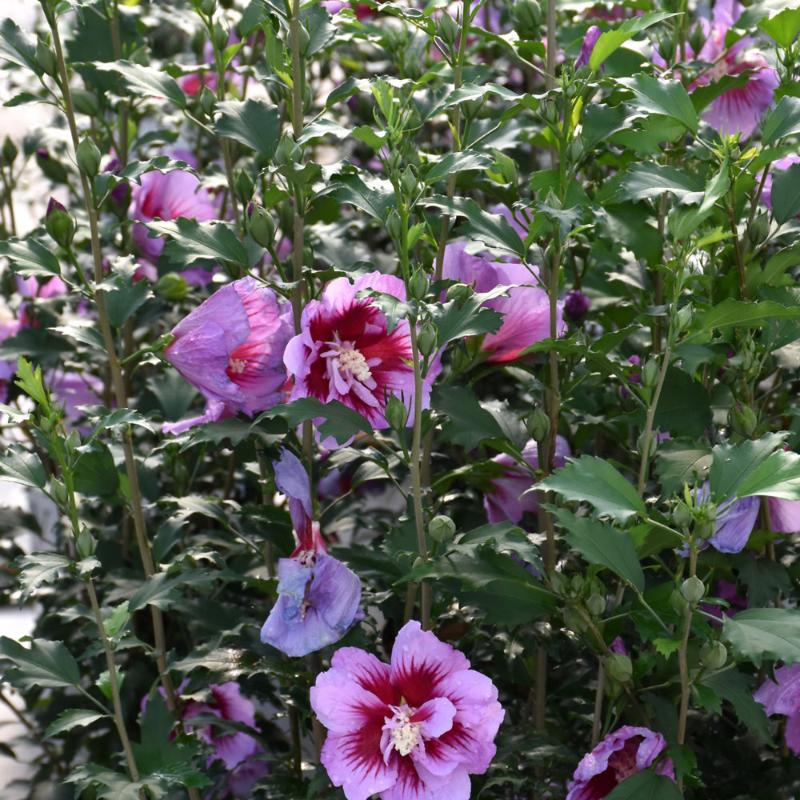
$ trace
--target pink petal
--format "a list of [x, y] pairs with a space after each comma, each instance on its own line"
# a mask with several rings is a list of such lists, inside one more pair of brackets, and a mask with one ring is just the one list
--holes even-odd
[[343, 788], [347, 800], [366, 800], [375, 794], [381, 793], [392, 787], [397, 778], [397, 767], [395, 761], [385, 764], [380, 749], [382, 720], [378, 724], [371, 723], [349, 733], [329, 733], [322, 749], [321, 760], [333, 785]]

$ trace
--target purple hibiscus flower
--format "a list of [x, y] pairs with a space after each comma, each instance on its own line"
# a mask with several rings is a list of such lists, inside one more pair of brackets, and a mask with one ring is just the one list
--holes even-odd
[[[635, 773], [649, 768], [656, 763], [666, 747], [666, 741], [661, 734], [644, 727], [625, 726], [605, 737], [591, 752], [585, 755], [578, 765], [568, 788], [567, 800], [603, 800], [623, 781]], [[675, 779], [674, 768], [671, 759], [663, 758], [656, 767], [656, 773]]]
[[[505, 475], [492, 479], [489, 489], [484, 496], [483, 504], [489, 523], [508, 522], [519, 523], [526, 512], [535, 513], [538, 508], [538, 500], [534, 492], [524, 493], [532, 487], [534, 482], [529, 472], [522, 467], [508, 454], [500, 454], [491, 460], [505, 469]], [[566, 439], [559, 435], [556, 441], [555, 466], [560, 467], [564, 465], [566, 458], [571, 455], [571, 449]], [[531, 438], [521, 453], [533, 470], [539, 468], [537, 443]]]
[[754, 699], [762, 705], [769, 716], [782, 715], [787, 718], [784, 734], [787, 746], [795, 755], [800, 756], [800, 664], [795, 664], [788, 666], [783, 666], [774, 671], [775, 681], [767, 679], [754, 694]]
[[351, 628], [358, 617], [361, 597], [361, 583], [357, 576], [336, 558], [327, 554], [317, 525], [312, 520], [312, 509], [308, 474], [298, 458], [285, 449], [275, 466], [276, 485], [288, 496], [290, 513], [298, 540], [298, 546], [290, 558], [280, 559], [278, 563], [278, 598], [261, 630], [261, 641], [269, 644], [292, 657], [301, 657], [336, 642]]
[[348, 800], [366, 800], [376, 793], [384, 800], [432, 799], [469, 800], [471, 790], [469, 774], [484, 774], [496, 752], [494, 740], [504, 715], [495, 686], [488, 677], [471, 669], [465, 656], [423, 629], [413, 620], [402, 628], [392, 648], [391, 664], [385, 664], [371, 654], [356, 648], [342, 648], [335, 653], [329, 670], [320, 674], [311, 690], [311, 707], [329, 732], [320, 757], [334, 785], [342, 788]]
[[280, 303], [272, 290], [260, 284], [253, 277], [246, 277], [228, 284], [219, 289], [178, 324], [172, 332], [176, 339], [165, 349], [164, 356], [183, 376], [206, 397], [207, 407], [204, 415], [175, 423], [168, 423], [163, 426], [166, 433], [180, 433], [195, 425], [221, 419], [241, 411], [249, 416], [273, 406], [282, 400], [286, 375], [282, 360], [285, 347], [291, 334], [290, 311], [288, 304]]

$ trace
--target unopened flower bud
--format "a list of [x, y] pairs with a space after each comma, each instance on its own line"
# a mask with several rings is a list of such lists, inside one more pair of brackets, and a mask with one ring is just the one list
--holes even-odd
[[405, 428], [407, 424], [409, 414], [408, 410], [402, 400], [393, 394], [389, 399], [387, 403], [385, 415], [389, 426], [394, 430], [399, 431]]
[[677, 615], [683, 615], [687, 607], [687, 602], [676, 588], [670, 595], [669, 601], [672, 609]]
[[440, 543], [444, 543], [450, 541], [456, 533], [456, 526], [453, 520], [449, 516], [443, 515], [436, 515], [430, 522], [428, 526], [428, 533], [433, 540]]
[[755, 412], [749, 406], [737, 403], [729, 410], [728, 417], [728, 422], [735, 432], [746, 438], [752, 437], [758, 426], [758, 418]]
[[271, 246], [275, 235], [275, 224], [269, 212], [261, 206], [251, 204], [252, 209], [248, 209], [249, 216], [248, 223], [248, 229], [253, 239], [261, 246], [265, 248]]
[[60, 480], [54, 477], [50, 480], [50, 494], [56, 504], [57, 505], [62, 508], [66, 507], [68, 500], [68, 495], [64, 483]]
[[169, 300], [176, 301], [182, 300], [187, 296], [189, 287], [185, 279], [177, 273], [173, 272], [169, 272], [159, 278], [154, 287], [154, 290], [157, 295]]
[[412, 199], [417, 192], [418, 181], [411, 166], [409, 164], [404, 171], [401, 178], [401, 184], [406, 196]]
[[566, 297], [564, 303], [564, 312], [567, 318], [575, 324], [579, 324], [588, 312], [590, 305], [589, 299], [581, 290], [572, 290]]
[[725, 645], [719, 641], [706, 642], [701, 648], [700, 653], [701, 664], [706, 668], [713, 670], [720, 669], [726, 664], [728, 654]]
[[10, 138], [9, 136], [6, 136], [3, 142], [2, 149], [0, 152], [4, 164], [10, 166], [15, 160], [18, 154], [18, 149], [14, 142]]
[[472, 289], [468, 286], [462, 283], [458, 283], [450, 286], [447, 290], [446, 297], [447, 301], [453, 301], [458, 305], [463, 304], [473, 293]]
[[36, 61], [46, 75], [52, 76], [56, 75], [58, 67], [55, 55], [47, 42], [39, 38], [37, 44], [35, 54]]
[[691, 523], [692, 515], [690, 508], [683, 502], [679, 501], [676, 505], [672, 512], [672, 519], [676, 526], [680, 528], [686, 527]]
[[569, 578], [560, 572], [554, 571], [550, 576], [552, 588], [558, 595], [565, 596], [569, 590]]
[[631, 660], [629, 656], [625, 654], [613, 652], [606, 657], [605, 664], [606, 671], [610, 677], [622, 683], [627, 683], [631, 678], [633, 674], [633, 668]]
[[590, 613], [595, 617], [599, 617], [604, 613], [606, 606], [606, 598], [597, 593], [592, 593], [586, 601], [586, 606]]
[[48, 203], [45, 220], [45, 227], [48, 233], [55, 242], [64, 249], [68, 249], [71, 245], [76, 229], [76, 224], [73, 218], [61, 203], [51, 197]]
[[76, 160], [79, 168], [88, 178], [93, 178], [98, 174], [101, 158], [101, 154], [96, 144], [89, 138], [84, 138], [78, 145], [76, 153]]
[[654, 358], [649, 358], [642, 369], [642, 382], [644, 386], [650, 388], [655, 387], [658, 379], [659, 369], [658, 361]]
[[222, 51], [227, 47], [229, 39], [228, 31], [219, 23], [214, 24], [212, 35], [213, 37], [213, 44], [216, 50]]
[[544, 441], [550, 430], [550, 421], [549, 417], [543, 408], [537, 406], [528, 416], [526, 420], [526, 426], [529, 433], [536, 442]]
[[423, 356], [429, 356], [435, 351], [438, 335], [436, 328], [431, 322], [426, 320], [422, 325], [419, 331], [418, 338], [418, 344], [419, 350]]
[[413, 272], [409, 281], [409, 294], [414, 299], [422, 299], [427, 295], [428, 284], [427, 277], [423, 269], [418, 266]]
[[695, 576], [691, 576], [685, 579], [681, 585], [680, 590], [682, 597], [690, 604], [695, 605], [699, 603], [705, 595], [705, 587], [701, 579]]
[[212, 115], [216, 107], [217, 99], [213, 92], [206, 86], [204, 86], [200, 94], [200, 105], [204, 113], [208, 116]]
[[522, 40], [530, 40], [536, 38], [542, 15], [541, 8], [537, 0], [515, 0], [511, 8], [512, 17], [514, 28]]
[[200, 10], [207, 16], [210, 16], [214, 14], [216, 10], [216, 0], [200, 0], [199, 5]]
[[254, 188], [254, 182], [248, 171], [241, 169], [237, 171], [234, 180], [234, 186], [237, 197], [245, 206], [250, 200], [253, 194]]
[[[651, 435], [648, 440], [646, 433], [642, 432], [637, 439], [637, 449], [641, 457], [652, 458], [656, 452], [658, 443], [656, 435]], [[645, 447], [647, 447], [648, 451], [645, 455], [644, 451]]]
[[76, 549], [79, 556], [82, 560], [93, 556], [96, 550], [97, 542], [91, 534], [86, 528], [83, 528], [78, 535], [76, 542]]
[[677, 332], [679, 333], [687, 329], [691, 323], [693, 315], [693, 308], [691, 303], [689, 303], [678, 310], [678, 311], [675, 317], [675, 327]]

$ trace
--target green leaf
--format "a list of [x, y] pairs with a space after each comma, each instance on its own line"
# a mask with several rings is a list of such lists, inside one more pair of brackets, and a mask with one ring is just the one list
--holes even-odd
[[639, 74], [630, 78], [621, 78], [618, 82], [630, 89], [635, 95], [637, 107], [649, 113], [665, 115], [682, 123], [690, 131], [696, 134], [699, 122], [697, 113], [686, 90], [680, 82], [673, 80], [660, 80], [644, 74]]
[[486, 439], [504, 439], [503, 430], [493, 415], [481, 407], [475, 395], [469, 388], [461, 386], [442, 386], [435, 389], [432, 399], [432, 407], [446, 418], [443, 428], [443, 434], [447, 440], [462, 446], [468, 451], [473, 449]]
[[772, 207], [774, 216], [777, 222], [782, 224], [800, 214], [800, 164], [793, 164], [786, 169], [777, 171], [773, 176], [772, 191]]
[[108, 312], [109, 320], [113, 326], [119, 327], [149, 299], [153, 296], [149, 282], [145, 280], [134, 281], [132, 275], [117, 272], [105, 279], [96, 289], [104, 293]]
[[759, 667], [764, 660], [782, 661], [788, 664], [800, 662], [800, 610], [777, 608], [758, 608], [744, 610], [731, 617], [724, 617], [722, 636], [730, 643], [738, 657], [750, 661]]
[[606, 800], [682, 800], [683, 796], [675, 782], [666, 776], [658, 775], [649, 769], [637, 773], [623, 781], [606, 796]]
[[14, 685], [26, 689], [35, 686], [43, 688], [60, 688], [77, 686], [80, 682], [80, 671], [77, 663], [63, 643], [39, 639], [32, 640], [30, 648], [26, 648], [8, 637], [0, 637], [0, 659], [10, 663], [14, 667], [5, 671], [6, 678]]
[[119, 75], [127, 86], [138, 96], [144, 95], [159, 98], [166, 98], [180, 108], [185, 108], [187, 104], [187, 99], [177, 82], [164, 71], [155, 67], [145, 66], [124, 60], [106, 62], [90, 62], [92, 68], [101, 72], [111, 72]]
[[70, 568], [73, 562], [68, 557], [55, 553], [34, 553], [22, 557], [19, 561], [20, 574], [19, 579], [25, 596], [29, 595], [43, 583], [49, 583], [58, 579], [61, 573]]
[[572, 548], [580, 553], [588, 563], [606, 567], [641, 592], [645, 589], [645, 577], [633, 541], [629, 535], [611, 526], [590, 518], [577, 516], [565, 509], [554, 509], [554, 513], [563, 529], [563, 536]]
[[657, 23], [677, 15], [670, 13], [660, 12], [646, 14], [626, 20], [615, 29], [603, 33], [596, 42], [589, 59], [590, 70], [597, 71], [607, 59], [626, 42], [634, 37], [639, 33]]
[[789, 595], [792, 590], [792, 584], [789, 572], [782, 563], [764, 558], [753, 558], [747, 553], [737, 565], [739, 579], [747, 588], [747, 596], [749, 604], [755, 607], [764, 607], [770, 604], [780, 594]]
[[38, 75], [43, 75], [43, 70], [36, 57], [36, 46], [30, 36], [22, 31], [12, 19], [6, 18], [0, 24], [0, 59], [28, 68]]
[[96, 441], [90, 444], [81, 446], [78, 450], [80, 454], [74, 466], [74, 478], [76, 491], [87, 496], [98, 497], [106, 497], [113, 494], [119, 486], [119, 475], [111, 452], [105, 444]]
[[607, 516], [622, 522], [636, 515], [646, 515], [646, 507], [633, 486], [608, 462], [595, 456], [583, 456], [577, 459], [570, 460], [566, 465], [539, 483], [537, 488], [555, 492], [570, 501], [591, 503], [601, 516]]
[[268, 105], [262, 101], [250, 99], [244, 101], [232, 100], [218, 103], [215, 110], [220, 114], [213, 128], [218, 135], [232, 139], [252, 149], [259, 155], [266, 159], [271, 159], [275, 153], [280, 135], [280, 114], [277, 107]]
[[694, 380], [684, 371], [675, 367], [670, 367], [667, 372], [654, 419], [655, 426], [676, 436], [701, 437], [712, 424], [711, 400], [708, 392], [702, 384]]
[[378, 178], [352, 173], [341, 173], [332, 179], [333, 195], [339, 202], [348, 203], [363, 211], [378, 221], [385, 222], [391, 209], [395, 207], [395, 198], [394, 193], [389, 182]]
[[17, 376], [16, 385], [21, 389], [39, 405], [46, 409], [50, 406], [47, 393], [43, 383], [41, 367], [33, 368], [32, 364], [24, 357], [20, 356], [17, 363]]
[[672, 639], [659, 637], [653, 640], [652, 643], [657, 652], [665, 659], [669, 659], [671, 655], [678, 651], [681, 645], [681, 639]]
[[712, 449], [713, 459], [709, 476], [712, 499], [716, 502], [722, 502], [737, 496], [745, 496], [739, 494], [742, 484], [784, 441], [784, 435], [770, 433], [758, 440], [746, 440], [738, 444], [718, 444]]
[[770, 744], [772, 739], [770, 734], [769, 725], [763, 706], [753, 699], [753, 689], [750, 684], [750, 679], [744, 674], [735, 669], [727, 669], [705, 676], [701, 682], [732, 704], [737, 716], [758, 738], [764, 744]]
[[82, 709], [69, 709], [62, 712], [47, 728], [45, 732], [45, 738], [48, 739], [71, 730], [77, 727], [86, 727], [101, 719], [108, 719], [108, 716], [98, 712]]
[[323, 423], [318, 426], [321, 434], [325, 437], [332, 436], [339, 444], [343, 444], [359, 432], [372, 433], [372, 427], [366, 419], [355, 411], [335, 400], [325, 404], [314, 398], [309, 397], [299, 399], [285, 405], [278, 406], [264, 413], [261, 417], [273, 417], [278, 416], [286, 419], [290, 427], [294, 427], [306, 420], [325, 419]]
[[790, 500], [800, 500], [800, 454], [780, 449], [772, 453], [764, 460], [747, 473], [738, 484], [736, 490], [736, 497], [759, 496], [767, 496]]
[[112, 430], [133, 425], [141, 427], [153, 433], [157, 430], [155, 425], [151, 422], [141, 413], [133, 409], [127, 408], [116, 409], [101, 416], [97, 421], [96, 427], [92, 434], [92, 439], [105, 430]]
[[437, 196], [421, 200], [426, 206], [440, 208], [449, 215], [463, 218], [467, 221], [461, 228], [461, 232], [469, 238], [512, 253], [521, 258], [525, 257], [526, 251], [522, 241], [517, 233], [503, 216], [488, 213], [481, 208], [476, 201], [469, 198], [455, 197], [451, 199]]
[[498, 331], [502, 325], [503, 317], [497, 310], [482, 306], [486, 300], [500, 295], [506, 290], [496, 289], [485, 294], [471, 293], [464, 301], [452, 300], [436, 304], [433, 310], [433, 320], [437, 330], [437, 343], [441, 347], [452, 341], [465, 337], [481, 335]]
[[323, 7], [314, 5], [303, 10], [301, 14], [301, 23], [309, 35], [303, 53], [304, 57], [309, 57], [322, 50], [330, 44], [335, 38], [336, 28], [333, 24], [331, 16]]
[[768, 146], [783, 138], [800, 133], [800, 98], [787, 95], [781, 98], [777, 104], [766, 116], [761, 126], [763, 143]]
[[159, 572], [147, 579], [131, 596], [128, 602], [128, 611], [132, 613], [148, 605], [153, 605], [164, 610], [176, 600], [175, 590], [183, 581], [183, 576], [179, 575], [170, 578], [166, 572]]
[[787, 49], [792, 45], [800, 30], [800, 8], [787, 8], [772, 17], [762, 19], [757, 26], [762, 30], [782, 48]]
[[494, 162], [489, 154], [466, 150], [447, 154], [436, 163], [430, 167], [424, 177], [426, 183], [433, 184], [440, 180], [448, 178], [451, 174], [463, 172], [470, 170], [482, 170], [488, 168]]
[[711, 451], [707, 448], [687, 445], [673, 442], [666, 442], [659, 447], [656, 454], [656, 472], [659, 477], [663, 494], [667, 496], [680, 492], [685, 484], [693, 484], [700, 483], [706, 480], [712, 463]]
[[159, 234], [165, 234], [171, 237], [165, 248], [166, 255], [174, 261], [183, 262], [184, 266], [188, 266], [200, 260], [224, 260], [245, 268], [250, 267], [247, 251], [231, 226], [223, 222], [201, 222], [184, 218], [179, 218], [173, 221], [154, 221], [146, 224], [149, 229]]
[[676, 197], [679, 202], [691, 204], [700, 201], [703, 196], [702, 184], [697, 179], [674, 168], [653, 163], [642, 163], [633, 165], [622, 178], [620, 191], [621, 199], [640, 200], [647, 200], [659, 198], [662, 194], [667, 193]]
[[7, 447], [0, 458], [0, 476], [15, 483], [35, 488], [43, 489], [47, 483], [47, 474], [38, 456], [17, 444], [12, 444]]
[[10, 239], [0, 242], [0, 255], [7, 257], [14, 267], [14, 271], [26, 277], [33, 276], [45, 276], [49, 278], [61, 274], [59, 261], [53, 253], [52, 248], [35, 239]]
[[760, 327], [775, 319], [795, 319], [800, 318], [800, 307], [788, 307], [772, 301], [759, 301], [749, 302], [728, 298], [720, 303], [708, 310], [697, 315], [696, 319], [698, 326], [695, 333], [708, 333], [714, 330], [729, 327]]
[[495, 551], [500, 553], [515, 554], [542, 573], [543, 568], [538, 548], [527, 533], [519, 527], [509, 522], [486, 524], [465, 533], [456, 539], [454, 548], [464, 552], [469, 547], [481, 547], [488, 544]]

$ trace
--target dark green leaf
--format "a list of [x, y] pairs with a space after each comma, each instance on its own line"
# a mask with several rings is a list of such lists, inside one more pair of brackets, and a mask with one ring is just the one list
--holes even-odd
[[119, 483], [119, 476], [111, 452], [105, 444], [96, 441], [91, 444], [82, 446], [79, 451], [80, 455], [75, 464], [74, 473], [75, 488], [79, 493], [89, 496], [107, 496], [112, 494], [117, 490]]
[[453, 173], [471, 170], [482, 170], [491, 166], [493, 159], [489, 154], [467, 150], [447, 154], [429, 168], [424, 178], [426, 183], [431, 184], [448, 177]]
[[150, 229], [159, 234], [165, 234], [171, 237], [165, 248], [166, 254], [172, 259], [188, 266], [199, 260], [224, 260], [245, 268], [250, 267], [247, 251], [231, 226], [223, 222], [201, 222], [183, 218], [172, 221], [155, 221], [147, 223]]
[[645, 770], [637, 773], [623, 781], [606, 796], [606, 800], [682, 800], [683, 796], [673, 780], [649, 770]]
[[433, 319], [437, 329], [437, 341], [439, 346], [443, 346], [450, 342], [465, 337], [481, 335], [498, 331], [502, 325], [503, 317], [497, 310], [482, 306], [487, 299], [499, 296], [503, 290], [496, 290], [483, 294], [472, 293], [464, 301], [452, 300], [437, 304], [433, 311]]
[[28, 648], [7, 637], [0, 637], [0, 658], [10, 664], [12, 668], [5, 671], [6, 678], [14, 685], [23, 688], [38, 686], [44, 688], [57, 688], [77, 686], [80, 682], [80, 672], [77, 662], [62, 643], [38, 639], [33, 640]]
[[643, 74], [639, 74], [630, 78], [622, 78], [618, 81], [634, 93], [637, 107], [651, 114], [661, 114], [681, 122], [690, 132], [696, 132], [698, 127], [698, 116], [686, 90], [680, 82], [671, 79], [662, 80]]
[[800, 500], [800, 454], [780, 449], [772, 453], [763, 461], [746, 473], [738, 484], [735, 492], [738, 497], [755, 496], [768, 496], [791, 500]]
[[646, 200], [655, 199], [666, 193], [671, 194], [682, 203], [695, 203], [700, 201], [703, 196], [702, 183], [695, 178], [684, 173], [672, 167], [651, 163], [642, 163], [633, 165], [622, 178], [620, 194], [621, 199], [640, 200]]
[[353, 173], [342, 173], [333, 178], [332, 185], [334, 189], [333, 196], [341, 202], [350, 204], [363, 211], [381, 222], [385, 222], [391, 209], [395, 207], [395, 200], [394, 193], [388, 181], [380, 179]]
[[764, 660], [780, 661], [790, 664], [800, 662], [800, 610], [777, 608], [757, 608], [741, 611], [734, 617], [724, 617], [722, 636], [730, 643], [738, 657], [750, 661], [759, 667]]
[[571, 547], [579, 552], [589, 563], [606, 567], [641, 592], [645, 589], [645, 577], [633, 541], [629, 535], [611, 526], [590, 518], [579, 517], [564, 509], [555, 509], [555, 514], [563, 530], [563, 535]]
[[764, 145], [768, 146], [783, 138], [800, 133], [800, 98], [785, 95], [766, 116], [761, 126]]
[[36, 46], [29, 35], [23, 32], [12, 19], [6, 18], [0, 24], [0, 59], [31, 69], [36, 75], [43, 75], [43, 70], [36, 57]]
[[786, 169], [775, 172], [773, 176], [772, 191], [772, 206], [774, 217], [778, 223], [784, 223], [800, 214], [800, 164], [792, 164]]
[[731, 703], [738, 717], [759, 739], [764, 744], [769, 744], [771, 740], [768, 720], [763, 707], [753, 699], [753, 688], [748, 677], [735, 669], [728, 669], [704, 676], [702, 683], [710, 688], [721, 697]]
[[591, 503], [601, 516], [607, 516], [622, 522], [636, 515], [647, 515], [644, 503], [630, 482], [623, 477], [609, 462], [594, 456], [583, 456], [570, 462], [539, 483], [537, 488], [556, 492], [569, 501]]
[[656, 427], [675, 436], [701, 437], [712, 423], [711, 401], [708, 392], [702, 384], [694, 380], [684, 371], [671, 366], [667, 372], [654, 419]]
[[783, 48], [787, 49], [792, 45], [800, 30], [800, 8], [786, 8], [775, 15], [761, 20], [758, 27]]
[[277, 106], [269, 106], [263, 101], [249, 99], [243, 102], [237, 100], [225, 101], [217, 104], [216, 109], [219, 115], [214, 127], [218, 135], [233, 139], [252, 149], [263, 158], [271, 159], [276, 150], [280, 133], [280, 114]]
[[20, 558], [19, 565], [20, 569], [19, 580], [22, 586], [24, 594], [27, 596], [42, 584], [57, 580], [61, 573], [70, 568], [73, 562], [68, 557], [55, 553], [34, 553]]
[[157, 98], [167, 98], [180, 108], [185, 108], [187, 104], [187, 99], [177, 82], [164, 71], [155, 67], [145, 66], [124, 60], [105, 62], [96, 61], [90, 63], [93, 68], [101, 72], [110, 72], [120, 75], [127, 86], [138, 96], [142, 95]]
[[714, 330], [729, 327], [759, 327], [775, 319], [795, 319], [800, 318], [800, 307], [788, 307], [772, 301], [759, 301], [749, 302], [728, 298], [717, 305], [708, 310], [697, 315], [698, 333], [708, 333]]
[[486, 439], [502, 439], [504, 435], [501, 427], [492, 414], [481, 407], [475, 395], [470, 389], [460, 386], [441, 386], [434, 391], [432, 402], [433, 408], [447, 418], [442, 429], [445, 438], [454, 443], [462, 446], [467, 450], [471, 450]]
[[667, 442], [659, 447], [656, 456], [656, 471], [659, 477], [663, 494], [668, 496], [682, 491], [684, 484], [692, 484], [701, 483], [707, 479], [712, 461], [712, 455], [708, 448], [692, 446], [673, 442]]
[[47, 474], [38, 456], [15, 443], [7, 447], [0, 457], [0, 476], [15, 483], [41, 489], [45, 487], [47, 482]]
[[784, 436], [779, 434], [768, 434], [758, 440], [746, 440], [737, 444], [720, 444], [713, 447], [713, 458], [709, 478], [712, 498], [717, 502], [722, 502], [739, 495], [741, 485], [775, 450], [783, 444]]
[[53, 248], [44, 244], [37, 239], [10, 239], [0, 242], [0, 255], [8, 257], [14, 267], [14, 271], [26, 277], [33, 275], [51, 277], [61, 274], [59, 261], [53, 253]]
[[45, 732], [45, 738], [51, 738], [58, 735], [72, 730], [77, 727], [86, 727], [101, 719], [108, 719], [107, 715], [93, 711], [82, 709], [69, 709], [62, 712], [47, 728]]
[[596, 42], [589, 59], [589, 67], [594, 71], [598, 70], [606, 60], [610, 56], [626, 42], [642, 31], [658, 23], [676, 15], [671, 13], [658, 12], [646, 14], [626, 20], [615, 29], [603, 33]]
[[261, 416], [269, 417], [280, 416], [287, 420], [290, 427], [294, 427], [306, 420], [325, 419], [323, 423], [318, 426], [321, 434], [325, 437], [332, 436], [341, 445], [360, 432], [371, 433], [372, 428], [369, 422], [357, 412], [335, 400], [325, 404], [314, 398], [309, 397], [296, 400], [288, 404], [275, 407]]
[[740, 580], [747, 588], [747, 595], [748, 603], [755, 607], [764, 607], [772, 603], [779, 594], [788, 594], [792, 589], [791, 578], [787, 569], [782, 563], [763, 558], [753, 558], [748, 554], [741, 559], [738, 565], [738, 575]]

